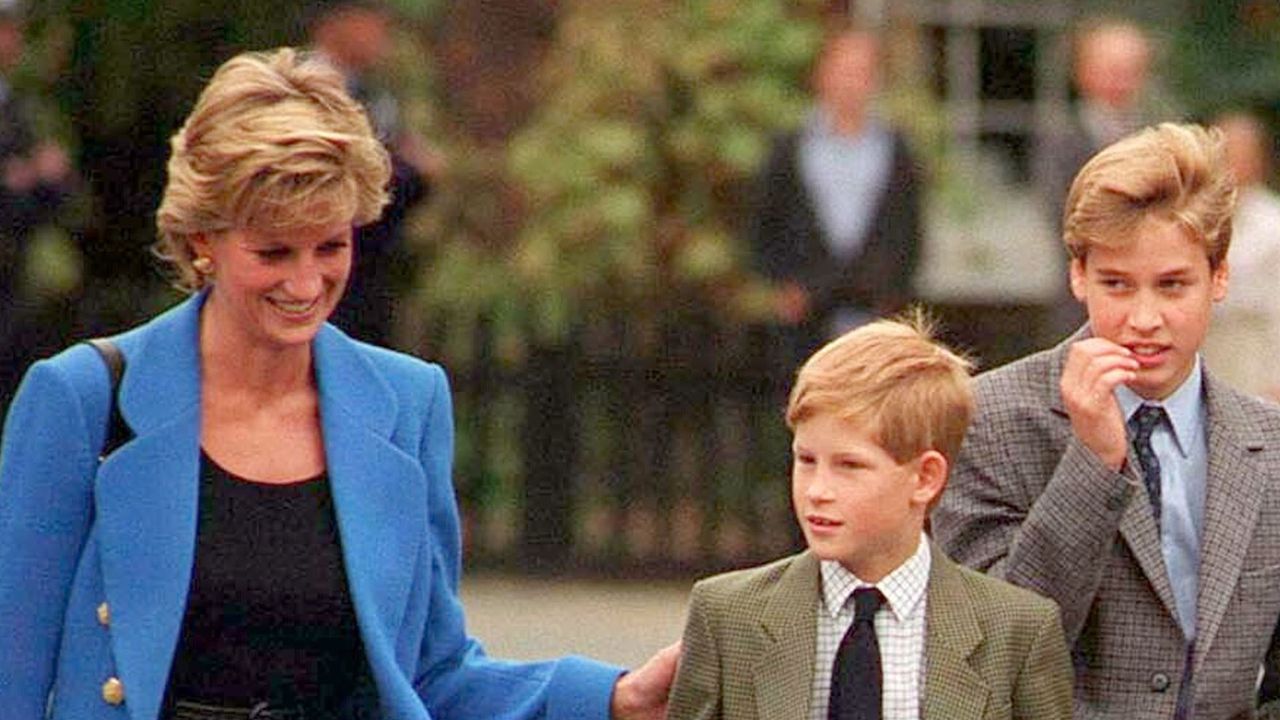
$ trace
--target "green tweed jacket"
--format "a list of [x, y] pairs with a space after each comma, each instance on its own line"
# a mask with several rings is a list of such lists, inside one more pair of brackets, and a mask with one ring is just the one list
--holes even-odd
[[[808, 720], [815, 658], [820, 581], [819, 562], [808, 551], [767, 565], [708, 578], [694, 585], [684, 635], [684, 652], [672, 691], [668, 715], [671, 720]], [[935, 545], [927, 592], [925, 656], [921, 704], [922, 720], [1070, 720], [1072, 711], [1072, 670], [1056, 605], [1040, 596], [954, 564]]]

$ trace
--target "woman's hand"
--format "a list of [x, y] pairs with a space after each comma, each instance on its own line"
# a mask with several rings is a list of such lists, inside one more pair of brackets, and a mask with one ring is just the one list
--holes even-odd
[[673, 682], [681, 650], [681, 643], [677, 642], [659, 651], [639, 668], [623, 675], [615, 684], [611, 702], [611, 717], [615, 720], [661, 720], [666, 717], [668, 695]]

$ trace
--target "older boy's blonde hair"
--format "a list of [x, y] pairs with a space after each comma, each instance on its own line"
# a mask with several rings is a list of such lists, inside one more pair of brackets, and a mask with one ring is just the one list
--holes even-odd
[[898, 320], [878, 320], [850, 331], [817, 351], [799, 370], [786, 413], [787, 424], [793, 431], [797, 424], [818, 413], [835, 413], [842, 419], [866, 425], [881, 447], [899, 463], [904, 463], [929, 450], [936, 450], [951, 462], [959, 450], [973, 412], [972, 363], [934, 339], [933, 327], [919, 311]]
[[1101, 150], [1079, 171], [1069, 191], [1063, 215], [1063, 239], [1072, 258], [1084, 262], [1091, 246], [1118, 247], [1132, 241], [1141, 222], [1148, 217], [1175, 223], [1204, 248], [1212, 269], [1218, 268], [1229, 250], [1236, 191], [1226, 160], [1221, 132], [1192, 124], [1163, 123], [1128, 136]]
[[288, 47], [269, 52], [241, 54], [221, 65], [205, 88], [183, 126], [171, 139], [168, 181], [156, 219], [160, 237], [153, 251], [176, 268], [178, 285], [191, 291], [202, 286], [205, 279], [191, 267], [193, 236], [242, 228], [270, 231], [331, 225], [349, 220], [357, 227], [377, 219], [387, 201], [391, 167], [388, 153], [375, 136], [363, 108], [347, 94], [344, 77], [324, 59]]

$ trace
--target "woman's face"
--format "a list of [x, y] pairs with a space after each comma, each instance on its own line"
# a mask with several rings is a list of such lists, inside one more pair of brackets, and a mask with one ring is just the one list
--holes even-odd
[[200, 239], [193, 243], [197, 254], [208, 256], [213, 262], [210, 294], [206, 304], [206, 312], [219, 314], [219, 326], [243, 334], [250, 344], [282, 348], [309, 343], [341, 299], [351, 270], [353, 231], [349, 220], [339, 223], [280, 231], [238, 229]]

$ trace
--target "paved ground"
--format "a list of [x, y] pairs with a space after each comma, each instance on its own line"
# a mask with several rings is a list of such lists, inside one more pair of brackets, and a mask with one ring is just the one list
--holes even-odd
[[574, 653], [630, 667], [640, 664], [654, 652], [679, 639], [683, 627], [686, 599], [693, 580], [685, 582], [556, 580], [470, 573], [463, 578], [461, 592], [471, 634], [482, 641], [490, 655], [511, 659], [540, 659]]

